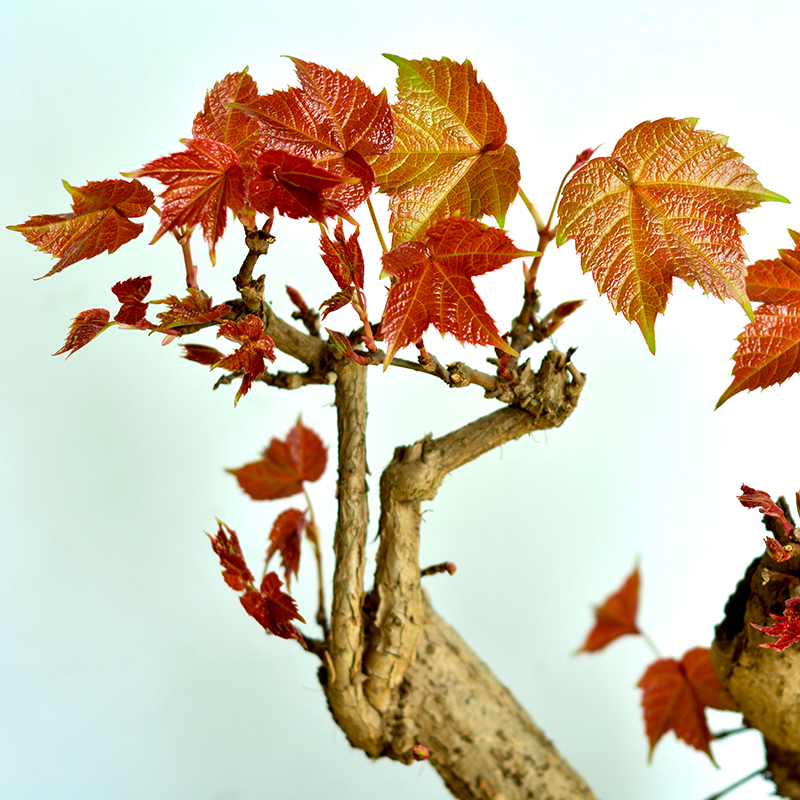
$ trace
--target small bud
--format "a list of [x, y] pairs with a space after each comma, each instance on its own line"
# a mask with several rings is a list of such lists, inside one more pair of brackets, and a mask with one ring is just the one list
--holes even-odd
[[430, 756], [429, 749], [425, 745], [419, 744], [415, 744], [412, 749], [412, 753], [414, 760], [421, 761], [428, 760]]

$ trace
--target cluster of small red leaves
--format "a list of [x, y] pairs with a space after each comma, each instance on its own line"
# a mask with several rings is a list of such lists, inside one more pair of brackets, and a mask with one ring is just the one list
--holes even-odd
[[784, 607], [784, 615], [769, 614], [777, 622], [771, 626], [759, 626], [752, 622], [751, 626], [771, 636], [779, 637], [777, 641], [770, 643], [763, 643], [758, 646], [765, 648], [769, 648], [781, 651], [795, 644], [800, 643], [800, 597], [792, 597], [786, 600]]
[[385, 56], [398, 66], [397, 102], [391, 106], [395, 124], [395, 142], [392, 152], [373, 161], [378, 188], [389, 196], [392, 215], [389, 227], [393, 234], [393, 245], [419, 239], [436, 220], [458, 214], [474, 219], [492, 215], [502, 227], [507, 209], [517, 194], [520, 175], [517, 153], [506, 143], [507, 129], [503, 116], [486, 84], [477, 80], [477, 74], [469, 61], [459, 64], [448, 59], [411, 61], [394, 55]]
[[503, 230], [492, 228], [470, 219], [452, 217], [437, 222], [425, 232], [423, 241], [404, 242], [382, 257], [383, 276], [390, 276], [392, 281], [381, 325], [387, 351], [385, 366], [389, 364], [398, 349], [418, 341], [429, 326], [433, 325], [442, 333], [453, 333], [459, 341], [474, 344], [490, 344], [508, 353], [516, 354], [500, 335], [474, 287], [473, 278], [499, 268], [515, 258], [539, 254], [517, 249]]
[[146, 315], [149, 304], [143, 301], [151, 290], [152, 276], [141, 277], [132, 278], [119, 282], [112, 287], [112, 291], [116, 296], [121, 304], [121, 308], [115, 316], [115, 321], [128, 326], [137, 326], [145, 320]]
[[[786, 534], [794, 534], [794, 527], [787, 519], [783, 510], [780, 506], [773, 502], [771, 497], [768, 493], [754, 489], [742, 483], [741, 490], [743, 494], [737, 497], [740, 503], [747, 508], [756, 508], [764, 515], [776, 518], [782, 525]], [[793, 555], [794, 546], [784, 547], [773, 537], [766, 537], [765, 542], [767, 549], [772, 557], [779, 562], [787, 560]], [[798, 493], [798, 508], [800, 511], [800, 493]]]
[[280, 590], [282, 583], [276, 573], [266, 573], [259, 588], [255, 587], [254, 578], [245, 561], [236, 532], [218, 520], [218, 530], [216, 536], [211, 537], [212, 548], [219, 558], [223, 571], [223, 579], [234, 591], [241, 592], [240, 601], [245, 609], [266, 631], [282, 638], [298, 640], [305, 647], [304, 639], [298, 630], [291, 624], [292, 620], [306, 621], [299, 614], [293, 598]]
[[253, 315], [249, 315], [239, 321], [226, 321], [220, 324], [217, 334], [239, 344], [239, 348], [232, 354], [222, 359], [213, 366], [236, 372], [244, 372], [242, 382], [235, 398], [236, 405], [240, 398], [249, 391], [254, 380], [265, 372], [265, 359], [275, 361], [274, 343], [270, 336], [265, 333], [263, 320]]
[[89, 183], [76, 189], [63, 180], [63, 184], [72, 197], [72, 213], [53, 215], [36, 215], [20, 225], [8, 226], [10, 230], [18, 231], [39, 250], [47, 252], [60, 259], [44, 277], [50, 276], [83, 259], [91, 258], [103, 252], [112, 253], [124, 244], [137, 237], [143, 230], [142, 224], [132, 222], [131, 218], [143, 216], [154, 202], [153, 193], [137, 180], [107, 180]]
[[[715, 675], [707, 648], [696, 648], [686, 653], [680, 661], [660, 658], [648, 667], [638, 684], [643, 691], [642, 700], [646, 731], [650, 744], [650, 756], [661, 737], [669, 730], [673, 730], [679, 739], [711, 756], [710, 747], [711, 737], [705, 717], [705, 708], [737, 710]], [[636, 623], [640, 578], [637, 566], [619, 589], [611, 595], [595, 611], [595, 624], [579, 652], [597, 652], [621, 636], [628, 634], [642, 634]]]
[[574, 238], [584, 272], [591, 271], [600, 293], [607, 293], [614, 309], [639, 326], [651, 352], [655, 352], [655, 317], [664, 311], [674, 277], [693, 285], [696, 281], [703, 290], [718, 297], [735, 299], [753, 319], [746, 284], [746, 255], [739, 236], [744, 232], [737, 215], [766, 201], [789, 201], [764, 188], [739, 154], [726, 146], [727, 138], [710, 132], [693, 130], [698, 120], [664, 118], [654, 122], [646, 121], [622, 136], [609, 157], [595, 158], [579, 169], [565, 188], [559, 205], [558, 246]]
[[650, 758], [657, 743], [667, 731], [672, 730], [676, 736], [687, 744], [706, 753], [714, 761], [710, 748], [712, 737], [706, 721], [705, 708], [737, 711], [736, 705], [723, 688], [714, 672], [708, 648], [694, 648], [686, 653], [680, 661], [671, 658], [658, 660], [649, 666], [638, 683], [641, 689], [646, 731], [650, 745]]
[[779, 259], [757, 261], [749, 267], [746, 284], [747, 292], [752, 301], [761, 303], [755, 311], [754, 318], [737, 338], [739, 345], [734, 355], [733, 381], [719, 399], [717, 408], [734, 395], [744, 390], [750, 391], [782, 382], [800, 370], [800, 233], [789, 230], [795, 249], [779, 249]]
[[303, 491], [303, 482], [315, 482], [321, 477], [325, 469], [327, 460], [327, 451], [320, 438], [315, 432], [298, 421], [284, 440], [273, 439], [259, 461], [249, 463], [240, 468], [226, 470], [235, 476], [240, 486], [253, 500], [269, 500], [293, 496]]

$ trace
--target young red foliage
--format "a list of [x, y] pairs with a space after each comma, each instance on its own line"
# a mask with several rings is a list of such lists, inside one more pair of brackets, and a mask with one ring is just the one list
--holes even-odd
[[755, 311], [754, 319], [737, 338], [739, 345], [734, 355], [733, 381], [717, 402], [717, 408], [734, 395], [744, 390], [750, 391], [782, 382], [800, 370], [800, 233], [788, 230], [795, 245], [794, 249], [779, 249], [780, 258], [775, 260], [759, 260], [750, 266], [747, 276], [747, 291], [751, 300], [763, 303]]
[[114, 317], [115, 321], [125, 325], [136, 326], [145, 319], [148, 303], [143, 302], [152, 287], [152, 276], [132, 278], [117, 283], [112, 287], [112, 291], [117, 297], [122, 305], [119, 311]]
[[212, 305], [212, 299], [201, 290], [192, 287], [188, 288], [189, 294], [183, 298], [178, 298], [175, 294], [161, 300], [150, 301], [154, 304], [166, 304], [169, 310], [156, 314], [160, 321], [160, 329], [169, 329], [180, 326], [191, 325], [200, 325], [222, 320], [231, 309], [228, 304]]
[[110, 313], [107, 309], [96, 308], [86, 310], [78, 314], [74, 319], [72, 323], [64, 345], [52, 355], [59, 355], [66, 352], [68, 357], [87, 344], [110, 326]]
[[234, 149], [219, 141], [205, 138], [181, 139], [186, 150], [153, 160], [138, 170], [124, 174], [129, 177], [155, 177], [167, 187], [162, 193], [161, 224], [151, 243], [155, 242], [166, 233], [184, 227], [193, 228], [200, 224], [209, 248], [210, 260], [215, 264], [215, 245], [226, 229], [228, 208], [237, 214], [243, 210], [245, 198], [244, 172]]
[[650, 759], [657, 743], [667, 731], [673, 730], [678, 738], [693, 747], [704, 752], [714, 761], [710, 748], [711, 737], [705, 716], [705, 709], [737, 710], [735, 703], [725, 691], [714, 673], [709, 648], [696, 648], [687, 652], [680, 661], [673, 659], [660, 659], [649, 666], [637, 685], [642, 689], [642, 701], [647, 735], [650, 743]]
[[262, 142], [266, 148], [280, 150], [311, 160], [328, 171], [347, 179], [355, 178], [358, 182], [343, 184], [330, 194], [330, 198], [340, 202], [347, 209], [352, 209], [365, 200], [372, 188], [374, 174], [365, 159], [390, 152], [394, 138], [393, 125], [385, 90], [376, 96], [359, 78], [352, 78], [319, 65], [292, 58], [302, 88], [293, 87], [286, 91], [277, 91], [235, 106], [253, 117], [259, 123]]
[[209, 346], [196, 344], [186, 344], [181, 346], [184, 351], [182, 356], [188, 360], [208, 366], [213, 366], [225, 357], [224, 354], [215, 348]]
[[[369, 358], [359, 354], [355, 351], [351, 342], [343, 333], [326, 328], [328, 334], [331, 342], [344, 357], [354, 361], [358, 364], [363, 365], [369, 363]], [[327, 310], [323, 316], [323, 320], [328, 312]]]
[[517, 193], [520, 175], [517, 153], [506, 143], [507, 129], [503, 116], [486, 85], [477, 81], [477, 74], [469, 61], [459, 64], [448, 59], [411, 61], [398, 56], [384, 55], [398, 66], [397, 101], [391, 108], [395, 123], [395, 141], [391, 153], [372, 162], [379, 190], [390, 195], [392, 215], [389, 227], [393, 235], [393, 246], [422, 238], [427, 228], [437, 220], [459, 213], [474, 220], [491, 214], [502, 228], [507, 210]]
[[248, 588], [240, 598], [240, 602], [247, 612], [251, 616], [268, 632], [285, 639], [294, 638], [306, 647], [305, 641], [299, 631], [290, 622], [295, 619], [305, 623], [304, 618], [299, 615], [295, 602], [292, 597], [280, 590], [282, 583], [276, 573], [272, 572], [265, 575], [258, 591]]
[[258, 123], [249, 115], [236, 106], [253, 102], [258, 96], [256, 82], [247, 74], [246, 70], [229, 74], [206, 94], [203, 110], [194, 119], [192, 130], [194, 138], [212, 139], [222, 143], [234, 150], [247, 179], [254, 173], [256, 156], [262, 148]]
[[276, 552], [280, 553], [287, 589], [291, 588], [290, 583], [292, 573], [297, 576], [299, 568], [301, 538], [306, 526], [306, 514], [296, 508], [291, 508], [284, 511], [276, 518], [270, 533], [270, 544], [266, 554], [266, 566]]
[[267, 150], [259, 155], [256, 162], [256, 173], [248, 188], [250, 203], [256, 211], [272, 215], [275, 210], [282, 215], [292, 218], [310, 217], [324, 224], [326, 217], [347, 214], [343, 204], [329, 198], [332, 191], [345, 183], [355, 181], [314, 165], [311, 160], [280, 150]]
[[580, 169], [565, 187], [559, 206], [557, 245], [574, 238], [584, 272], [591, 271], [600, 293], [607, 293], [614, 309], [639, 326], [651, 352], [655, 352], [655, 316], [664, 312], [674, 277], [692, 285], [696, 282], [708, 293], [737, 300], [752, 319], [752, 313], [746, 289], [746, 255], [740, 239], [743, 229], [736, 215], [769, 200], [789, 202], [781, 196], [764, 188], [739, 154], [726, 146], [727, 138], [710, 132], [693, 130], [698, 120], [666, 118], [641, 124], [621, 137], [610, 157], [595, 158]]
[[235, 406], [239, 399], [249, 391], [253, 381], [265, 372], [265, 359], [275, 361], [274, 342], [264, 331], [264, 322], [259, 318], [251, 314], [238, 321], [226, 321], [220, 324], [217, 334], [241, 345], [233, 354], [219, 361], [215, 366], [231, 371], [244, 373], [241, 385], [235, 397]]
[[773, 517], [779, 520], [783, 526], [786, 533], [790, 533], [794, 530], [794, 526], [788, 521], [782, 509], [777, 504], [773, 502], [771, 497], [768, 493], [754, 489], [742, 483], [741, 491], [744, 493], [736, 498], [745, 508], [756, 508], [764, 515]]
[[330, 238], [326, 230], [322, 232], [320, 238], [321, 258], [341, 289], [345, 290], [351, 287], [364, 288], [364, 258], [358, 240], [360, 229], [356, 229], [349, 237], [345, 237], [342, 222], [340, 218], [333, 232], [333, 239]]
[[103, 252], [113, 253], [121, 246], [135, 238], [143, 231], [143, 224], [130, 222], [130, 218], [143, 216], [154, 201], [153, 193], [137, 180], [129, 181], [118, 179], [87, 183], [84, 187], [75, 188], [62, 180], [63, 185], [72, 196], [72, 213], [53, 215], [36, 215], [20, 225], [8, 226], [8, 229], [21, 232], [27, 241], [37, 246], [38, 250], [47, 252], [60, 259], [54, 267], [42, 277], [48, 277], [83, 259], [91, 258]]
[[489, 344], [516, 355], [500, 335], [473, 285], [472, 278], [499, 268], [517, 257], [538, 254], [517, 249], [503, 231], [459, 216], [440, 220], [425, 232], [423, 242], [405, 242], [382, 256], [383, 276], [390, 276], [392, 280], [380, 328], [388, 346], [384, 367], [388, 366], [397, 350], [418, 341], [431, 324], [442, 333], [452, 333], [459, 341], [479, 345]]
[[758, 646], [765, 648], [769, 648], [781, 651], [795, 644], [800, 643], [800, 597], [791, 597], [785, 601], [783, 615], [769, 614], [777, 622], [770, 626], [760, 626], [750, 621], [752, 627], [774, 637], [779, 637], [776, 642], [762, 643]]
[[298, 612], [294, 600], [287, 594], [280, 591], [282, 583], [275, 572], [265, 575], [259, 589], [255, 588], [253, 575], [246, 564], [236, 532], [218, 520], [218, 530], [214, 538], [210, 536], [212, 547], [219, 558], [225, 582], [237, 592], [241, 592], [240, 601], [245, 610], [268, 632], [283, 638], [292, 638], [297, 640], [305, 647], [305, 643], [301, 634], [290, 622], [294, 619], [305, 622]]
[[595, 608], [595, 624], [583, 645], [578, 652], [594, 652], [599, 651], [618, 638], [627, 634], [639, 634], [640, 632], [636, 624], [636, 618], [638, 607], [638, 597], [640, 581], [638, 565], [627, 578], [619, 589], [608, 597], [602, 605]]
[[237, 477], [240, 487], [254, 500], [269, 500], [292, 496], [301, 492], [305, 481], [313, 482], [319, 479], [325, 470], [327, 458], [327, 451], [318, 435], [298, 421], [284, 440], [273, 439], [259, 461], [249, 463], [240, 468], [226, 470]]

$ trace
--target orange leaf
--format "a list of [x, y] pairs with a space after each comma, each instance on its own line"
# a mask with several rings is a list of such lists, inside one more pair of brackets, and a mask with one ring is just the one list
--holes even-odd
[[692, 285], [696, 282], [709, 294], [736, 299], [753, 319], [745, 285], [746, 255], [739, 236], [744, 232], [737, 215], [768, 200], [788, 202], [785, 198], [764, 188], [739, 154], [726, 146], [727, 138], [707, 131], [694, 131], [697, 119], [646, 121], [624, 135], [615, 147], [611, 157], [593, 159], [580, 169], [565, 187], [559, 207], [558, 245], [574, 238], [584, 272], [591, 271], [600, 292], [608, 295], [614, 309], [639, 326], [651, 351], [655, 352], [654, 324], [657, 315], [664, 312], [674, 276]]
[[507, 128], [503, 117], [486, 84], [477, 81], [477, 74], [469, 61], [459, 64], [448, 59], [411, 61], [398, 56], [384, 55], [398, 66], [397, 92], [399, 101], [391, 107], [395, 125], [395, 142], [392, 152], [373, 161], [378, 188], [391, 196], [393, 246], [421, 238], [427, 228], [437, 220], [458, 213], [474, 220], [490, 214], [503, 227], [506, 212], [517, 193], [520, 175], [518, 158], [513, 148], [506, 144]]
[[149, 177], [157, 179], [168, 187], [162, 193], [161, 224], [152, 242], [156, 241], [166, 232], [186, 227], [191, 229], [200, 224], [209, 247], [211, 262], [215, 263], [215, 245], [225, 230], [228, 208], [237, 214], [244, 208], [244, 173], [234, 149], [221, 142], [205, 138], [181, 139], [186, 150], [156, 159], [138, 170], [124, 174], [130, 177]]
[[640, 576], [637, 566], [618, 590], [607, 598], [603, 605], [595, 608], [595, 624], [579, 652], [594, 652], [600, 650], [619, 637], [628, 634], [640, 634], [636, 621]]
[[669, 730], [673, 730], [678, 738], [696, 749], [703, 751], [713, 760], [710, 749], [711, 736], [705, 717], [705, 707], [736, 711], [736, 706], [724, 690], [714, 674], [708, 648], [696, 648], [687, 652], [680, 662], [674, 659], [660, 659], [648, 667], [637, 685], [643, 690], [642, 701], [647, 735], [650, 743], [650, 756], [661, 737]]
[[750, 391], [782, 382], [800, 370], [800, 233], [789, 230], [796, 247], [792, 250], [779, 249], [780, 258], [776, 260], [759, 260], [750, 266], [747, 277], [747, 290], [751, 300], [764, 303], [755, 310], [754, 318], [737, 338], [739, 345], [734, 355], [733, 381], [717, 402], [717, 408], [734, 395], [744, 390]]
[[214, 365], [227, 370], [244, 373], [241, 385], [235, 397], [235, 406], [243, 395], [249, 391], [253, 381], [265, 372], [265, 359], [275, 361], [274, 343], [270, 336], [264, 332], [263, 320], [251, 314], [241, 320], [223, 322], [219, 327], [217, 334], [240, 344], [240, 348]]
[[143, 216], [154, 201], [153, 193], [137, 180], [129, 181], [118, 179], [87, 183], [84, 187], [75, 188], [62, 180], [64, 186], [73, 198], [72, 204], [73, 212], [56, 215], [36, 215], [23, 224], [8, 227], [9, 229], [21, 232], [29, 242], [37, 246], [38, 250], [47, 252], [61, 259], [44, 277], [48, 277], [83, 259], [91, 258], [103, 252], [113, 253], [122, 245], [135, 238], [143, 231], [143, 225], [131, 222], [129, 218]]
[[517, 257], [538, 254], [517, 249], [503, 231], [459, 216], [437, 221], [425, 234], [425, 242], [405, 242], [382, 256], [383, 274], [393, 277], [380, 328], [387, 343], [386, 368], [399, 348], [418, 341], [428, 327], [433, 324], [441, 333], [452, 333], [459, 341], [478, 345], [489, 344], [516, 355], [499, 334], [472, 282], [473, 278], [499, 268]]
[[64, 345], [52, 355], [59, 355], [66, 352], [67, 358], [79, 349], [83, 347], [114, 323], [109, 322], [110, 314], [108, 310], [100, 308], [86, 310], [78, 314], [74, 319]]
[[327, 452], [318, 435], [298, 421], [284, 440], [273, 439], [268, 447], [264, 452], [261, 460], [247, 464], [240, 468], [226, 470], [235, 476], [241, 487], [252, 499], [261, 500], [288, 497], [302, 492], [304, 480], [312, 482], [319, 479], [324, 471], [327, 459]]
[[266, 561], [267, 565], [276, 552], [280, 552], [287, 588], [290, 589], [290, 581], [292, 572], [297, 577], [299, 567], [301, 538], [306, 525], [306, 515], [301, 511], [293, 507], [284, 511], [276, 518], [270, 533], [270, 544], [266, 554]]

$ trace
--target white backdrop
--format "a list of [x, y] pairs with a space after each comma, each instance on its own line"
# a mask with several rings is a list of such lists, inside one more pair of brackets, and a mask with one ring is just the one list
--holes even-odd
[[[445, 798], [446, 789], [428, 764], [373, 763], [351, 748], [329, 717], [311, 658], [294, 643], [265, 636], [224, 584], [206, 536], [217, 515], [239, 532], [251, 562], [258, 563], [272, 519], [292, 501], [260, 504], [247, 500], [224, 470], [254, 459], [272, 436], [284, 436], [298, 415], [335, 445], [331, 391], [314, 386], [292, 394], [257, 387], [234, 409], [232, 388], [211, 392], [214, 376], [145, 335], [112, 329], [67, 361], [52, 358], [77, 311], [113, 304], [110, 285], [130, 276], [154, 275], [153, 298], [180, 290], [181, 253], [167, 237], [150, 249], [155, 219], [144, 235], [112, 256], [103, 255], [34, 285], [52, 264], [15, 233], [0, 228], [3, 288], [0, 457], [3, 558], [0, 564], [0, 796], [15, 800], [76, 799], [257, 800]], [[775, 494], [795, 492], [799, 382], [732, 399], [716, 413], [713, 405], [729, 382], [734, 339], [746, 320], [740, 308], [679, 287], [656, 326], [657, 356], [581, 274], [572, 243], [545, 256], [540, 282], [546, 308], [568, 298], [590, 300], [556, 336], [559, 347], [579, 346], [574, 361], [589, 377], [577, 411], [562, 429], [513, 443], [450, 476], [425, 516], [422, 563], [454, 560], [458, 574], [427, 579], [434, 605], [496, 671], [600, 797], [624, 800], [701, 799], [764, 763], [756, 734], [748, 732], [713, 747], [721, 769], [667, 735], [649, 764], [635, 684], [651, 658], [642, 641], [628, 637], [598, 656], [572, 657], [592, 623], [591, 606], [617, 587], [639, 557], [643, 575], [642, 624], [667, 656], [709, 643], [729, 592], [762, 543], [758, 517], [734, 500], [742, 481]], [[373, 89], [394, 88], [395, 67], [379, 54], [471, 60], [506, 115], [510, 142], [521, 154], [524, 189], [544, 210], [576, 152], [604, 141], [603, 155], [625, 131], [647, 118], [699, 116], [699, 128], [725, 133], [768, 188], [799, 201], [796, 2], [673, 0], [641, 4], [578, 2], [451, 3], [411, 0], [395, 5], [356, 1], [274, 3], [74, 2], [6, 6], [0, 31], [2, 226], [70, 209], [61, 179], [76, 185], [113, 176], [178, 149], [213, 82], [248, 64], [263, 93], [295, 82], [287, 53], [362, 77]], [[373, 372], [370, 393], [372, 490], [395, 445], [439, 434], [491, 409], [478, 390], [452, 391], [422, 375]], [[276, 311], [288, 316], [287, 281], [317, 303], [334, 291], [306, 222], [278, 221], [276, 244], [262, 263]], [[770, 204], [743, 217], [751, 257], [770, 257], [791, 243], [785, 228], [800, 228], [796, 207]], [[230, 280], [245, 252], [233, 228], [212, 269], [197, 237], [201, 283], [219, 301], [231, 296]], [[519, 266], [478, 282], [499, 327], [519, 308]], [[331, 567], [333, 468], [311, 490]], [[519, 203], [506, 223], [518, 247], [535, 249], [534, 227]], [[306, 551], [296, 594], [305, 618], [314, 618], [314, 571]], [[432, 335], [428, 344], [440, 357], [480, 364], [485, 355]], [[379, 308], [378, 247], [365, 227], [374, 310]], [[769, 786], [758, 779], [734, 795], [739, 800], [763, 799]], [[731, 727], [736, 717], [718, 713], [711, 727]]]

